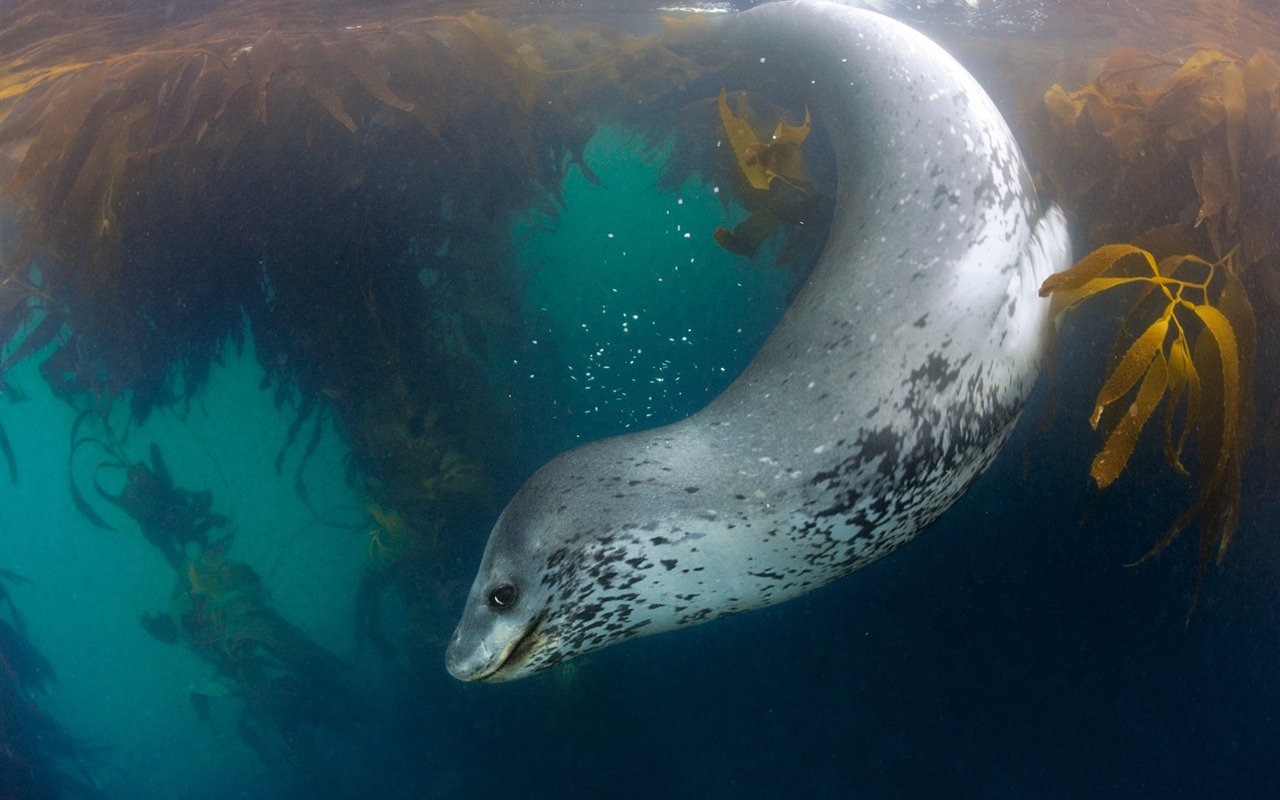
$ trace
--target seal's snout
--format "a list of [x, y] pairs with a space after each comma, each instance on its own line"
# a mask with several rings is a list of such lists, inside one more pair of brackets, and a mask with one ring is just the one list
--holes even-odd
[[540, 616], [495, 614], [484, 605], [469, 605], [448, 644], [445, 660], [448, 671], [458, 680], [493, 682], [512, 680], [532, 671], [525, 660], [538, 641], [537, 632]]
[[445, 664], [448, 671], [452, 676], [460, 680], [470, 680], [472, 672], [460, 647], [461, 632], [456, 629], [449, 642], [446, 653]]
[[449, 641], [446, 653], [445, 662], [447, 670], [454, 678], [464, 681], [479, 681], [494, 669], [494, 657], [489, 654], [482, 641], [476, 642], [468, 641], [463, 628], [460, 624]]

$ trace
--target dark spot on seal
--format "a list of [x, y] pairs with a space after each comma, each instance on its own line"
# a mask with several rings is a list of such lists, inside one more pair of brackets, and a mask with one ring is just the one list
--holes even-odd
[[699, 492], [699, 487], [685, 487], [684, 491], [687, 493], [692, 494]]
[[676, 559], [663, 559], [659, 562], [669, 571], [673, 569], [677, 566], [678, 562]]

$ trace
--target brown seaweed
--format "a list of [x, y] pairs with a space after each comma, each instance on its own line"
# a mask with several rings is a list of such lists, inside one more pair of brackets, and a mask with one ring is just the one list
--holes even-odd
[[[1097, 249], [1071, 269], [1046, 281], [1043, 292], [1052, 293], [1055, 312], [1115, 287], [1142, 287], [1122, 321], [1109, 377], [1098, 396], [1090, 423], [1109, 432], [1090, 470], [1100, 487], [1109, 486], [1126, 466], [1143, 425], [1164, 398], [1163, 443], [1166, 461], [1182, 475], [1198, 472], [1199, 494], [1141, 561], [1160, 553], [1194, 520], [1200, 519], [1199, 578], [1226, 553], [1240, 514], [1243, 463], [1255, 445], [1270, 438], [1265, 428], [1256, 442], [1253, 425], [1255, 396], [1280, 408], [1274, 385], [1253, 381], [1256, 354], [1264, 347], [1256, 339], [1270, 330], [1255, 323], [1254, 314], [1275, 313], [1280, 299], [1267, 288], [1277, 284], [1280, 260], [1272, 200], [1280, 189], [1280, 72], [1274, 51], [1263, 48], [1246, 57], [1223, 47], [1199, 46], [1161, 53], [1126, 48], [1111, 53], [1094, 79], [1071, 91], [1056, 83], [1044, 94], [1045, 180]], [[1193, 469], [1183, 465], [1183, 449], [1194, 436], [1200, 442]]]

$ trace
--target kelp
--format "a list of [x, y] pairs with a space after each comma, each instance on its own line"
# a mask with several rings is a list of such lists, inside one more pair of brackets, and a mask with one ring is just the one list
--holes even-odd
[[727, 91], [722, 89], [718, 104], [721, 120], [738, 164], [751, 186], [756, 189], [768, 190], [776, 179], [800, 191], [809, 181], [801, 148], [810, 131], [811, 123], [807, 107], [803, 124], [795, 127], [780, 120], [771, 136], [763, 140], [758, 136], [747, 118], [744, 99], [739, 96], [737, 114], [731, 110], [727, 101]]
[[[748, 105], [745, 93], [738, 94], [733, 109], [729, 103], [727, 90], [722, 88], [716, 105], [721, 128], [729, 143], [732, 159], [736, 164], [734, 196], [750, 211], [746, 218], [731, 229], [722, 225], [713, 231], [714, 240], [728, 252], [754, 259], [766, 241], [779, 232], [799, 227], [801, 232], [789, 234], [787, 246], [776, 259], [780, 265], [802, 261], [824, 242], [829, 217], [824, 214], [831, 204], [829, 187], [815, 183], [806, 164], [804, 145], [813, 126], [806, 106], [802, 125], [790, 125], [780, 110], [771, 107], [764, 114]], [[803, 233], [807, 225], [812, 225], [822, 238], [818, 242]], [[758, 133], [769, 128], [761, 118], [777, 119], [770, 134]]]
[[282, 754], [303, 769], [305, 775], [327, 775], [316, 751], [314, 737], [320, 730], [348, 733], [368, 717], [345, 667], [337, 657], [317, 644], [270, 606], [267, 589], [258, 574], [247, 564], [229, 559], [226, 552], [232, 540], [228, 536], [179, 568], [168, 606], [164, 611], [145, 613], [138, 622], [161, 643], [185, 646], [216, 669], [207, 684], [192, 690], [191, 700], [199, 713], [208, 718], [209, 697], [238, 697], [242, 710], [237, 728], [244, 740], [267, 762], [274, 765]]
[[1217, 258], [1238, 247], [1236, 259], [1242, 270], [1275, 254], [1279, 240], [1269, 201], [1280, 188], [1275, 161], [1280, 152], [1280, 70], [1274, 52], [1259, 50], [1247, 58], [1219, 49], [1194, 48], [1161, 54], [1125, 49], [1114, 52], [1091, 84], [1070, 92], [1057, 83], [1044, 94], [1044, 105], [1052, 131], [1053, 148], [1044, 157], [1045, 174], [1066, 207], [1089, 220], [1089, 236], [1095, 243], [1130, 240], [1143, 232], [1177, 221], [1203, 229]]
[[[1131, 245], [1109, 245], [1095, 250], [1071, 268], [1047, 278], [1040, 290], [1041, 296], [1052, 296], [1051, 316], [1056, 316], [1099, 294], [1127, 287], [1139, 289], [1141, 293], [1125, 321], [1125, 330], [1139, 330], [1112, 365], [1112, 369], [1097, 396], [1090, 423], [1096, 430], [1105, 413], [1111, 411], [1104, 444], [1091, 465], [1091, 475], [1101, 489], [1111, 485], [1127, 467], [1140, 433], [1160, 403], [1164, 400], [1163, 443], [1166, 460], [1179, 474], [1190, 475], [1181, 458], [1193, 429], [1199, 436], [1200, 497], [1174, 521], [1162, 539], [1139, 562], [1158, 554], [1197, 516], [1201, 519], [1199, 579], [1212, 558], [1222, 559], [1236, 526], [1240, 500], [1242, 463], [1247, 451], [1250, 411], [1250, 362], [1255, 348], [1253, 312], [1234, 266], [1233, 252], [1214, 264], [1192, 255], [1170, 255], [1158, 258], [1147, 250]], [[1181, 425], [1174, 424], [1181, 410]]]
[[[275, 761], [263, 738], [269, 730], [278, 732], [278, 749], [310, 767], [315, 757], [311, 738], [318, 728], [346, 731], [366, 715], [342, 663], [269, 605], [267, 586], [249, 565], [227, 557], [235, 536], [226, 530], [215, 541], [210, 533], [231, 526], [231, 519], [212, 512], [213, 498], [209, 490], [193, 491], [177, 485], [158, 446], [151, 443], [148, 461], [127, 462], [124, 447], [109, 430], [104, 434], [84, 436], [79, 442], [97, 442], [111, 449], [116, 460], [108, 465], [125, 469], [122, 490], [109, 493], [97, 480], [97, 468], [93, 481], [99, 496], [121, 509], [137, 525], [144, 538], [162, 553], [175, 575], [175, 586], [165, 611], [145, 614], [138, 620], [146, 631], [164, 644], [185, 646], [216, 669], [210, 683], [222, 686], [221, 696], [235, 694], [244, 702], [239, 726], [247, 741], [268, 759]], [[209, 689], [194, 690], [192, 702], [207, 712]], [[82, 511], [89, 508], [81, 496]]]
[[[1197, 476], [1198, 495], [1139, 562], [1160, 553], [1196, 518], [1200, 527], [1198, 583], [1209, 565], [1225, 555], [1240, 514], [1243, 463], [1256, 443], [1253, 426], [1255, 354], [1266, 346], [1256, 341], [1270, 329], [1255, 323], [1253, 309], [1272, 314], [1280, 305], [1280, 234], [1275, 224], [1274, 199], [1280, 191], [1280, 70], [1274, 50], [1260, 48], [1247, 57], [1222, 46], [1199, 45], [1163, 53], [1121, 48], [1107, 57], [1093, 80], [1074, 90], [1055, 83], [1043, 96], [1040, 137], [1032, 142], [1043, 169], [1041, 180], [1074, 220], [1093, 251], [1071, 269], [1046, 281], [1041, 294], [1052, 294], [1053, 315], [1098, 294], [1128, 293], [1108, 377], [1095, 402], [1089, 422], [1107, 433], [1089, 471], [1101, 489], [1111, 485], [1128, 464], [1140, 432], [1163, 400], [1164, 459], [1180, 474]], [[1259, 382], [1260, 400], [1277, 405], [1274, 386]], [[1199, 441], [1194, 461], [1183, 456], [1192, 437]]]

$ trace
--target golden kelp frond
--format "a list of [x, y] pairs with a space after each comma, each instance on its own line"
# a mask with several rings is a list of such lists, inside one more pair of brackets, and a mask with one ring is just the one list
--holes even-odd
[[1280, 70], [1274, 53], [1260, 49], [1247, 59], [1222, 49], [1200, 49], [1160, 55], [1138, 50], [1116, 50], [1092, 84], [1070, 92], [1057, 83], [1044, 94], [1044, 105], [1053, 131], [1052, 148], [1046, 152], [1045, 172], [1069, 209], [1089, 210], [1091, 236], [1097, 241], [1130, 240], [1139, 233], [1179, 219], [1204, 228], [1218, 257], [1238, 243], [1237, 261], [1242, 270], [1278, 251], [1280, 236], [1268, 200], [1279, 185], [1276, 156], [1280, 154]]
[[[1238, 514], [1242, 462], [1248, 447], [1251, 406], [1249, 371], [1254, 345], [1254, 315], [1237, 273], [1233, 252], [1214, 263], [1193, 255], [1158, 255], [1134, 245], [1107, 245], [1091, 253], [1069, 269], [1049, 277], [1040, 288], [1040, 296], [1052, 296], [1052, 314], [1068, 310], [1097, 294], [1128, 285], [1143, 290], [1128, 319], [1142, 328], [1117, 359], [1097, 397], [1089, 423], [1096, 429], [1106, 413], [1116, 408], [1103, 447], [1092, 462], [1091, 475], [1102, 489], [1112, 484], [1126, 468], [1141, 431], [1161, 401], [1167, 399], [1163, 427], [1164, 453], [1172, 468], [1185, 475], [1182, 452], [1192, 430], [1199, 435], [1200, 496], [1172, 525], [1164, 537], [1143, 559], [1161, 552], [1194, 517], [1201, 516], [1200, 575], [1215, 552], [1220, 559], [1229, 544]], [[1181, 406], [1182, 425], [1174, 426]]]
[[798, 190], [809, 180], [801, 148], [810, 131], [810, 117], [806, 107], [804, 123], [800, 126], [790, 126], [783, 120], [779, 121], [771, 137], [763, 141], [758, 138], [749, 121], [745, 98], [739, 96], [737, 114], [730, 110], [726, 90], [722, 89], [719, 99], [719, 110], [722, 123], [742, 172], [752, 187], [767, 191], [776, 178]]
[[722, 88], [717, 105], [720, 125], [732, 155], [730, 170], [736, 168], [735, 183], [744, 184], [733, 193], [749, 211], [749, 216], [733, 228], [719, 227], [714, 231], [715, 242], [730, 252], [753, 259], [764, 244], [780, 229], [789, 229], [790, 238], [778, 257], [779, 265], [801, 262], [814, 245], [809, 234], [815, 221], [823, 231], [827, 218], [822, 210], [828, 205], [828, 187], [814, 182], [806, 165], [803, 146], [811, 131], [811, 118], [806, 107], [803, 125], [789, 125], [779, 109], [766, 117], [777, 120], [772, 133], [762, 139], [757, 130], [768, 130], [741, 93], [736, 99], [736, 112], [730, 106], [727, 90]]

